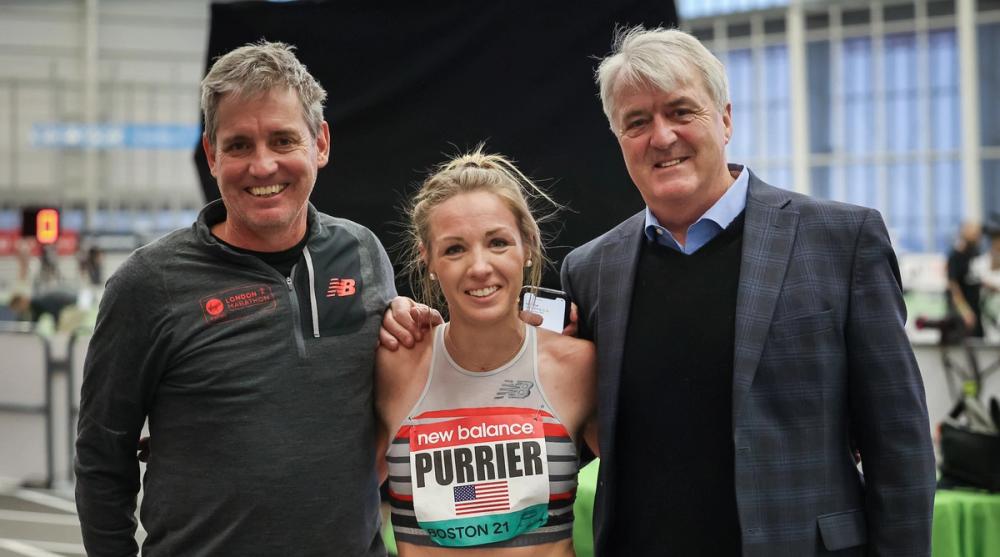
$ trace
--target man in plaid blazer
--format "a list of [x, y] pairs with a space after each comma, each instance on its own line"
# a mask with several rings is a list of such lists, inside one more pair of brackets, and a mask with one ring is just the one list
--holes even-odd
[[737, 555], [761, 557], [827, 555], [929, 555], [935, 467], [922, 381], [903, 327], [905, 315], [897, 263], [881, 216], [875, 210], [814, 199], [767, 185], [744, 167], [726, 164], [725, 147], [734, 131], [723, 65], [694, 38], [677, 30], [635, 28], [621, 35], [598, 71], [602, 102], [632, 178], [648, 208], [566, 256], [561, 281], [578, 306], [578, 335], [595, 341], [599, 356], [599, 412], [601, 461], [595, 505], [595, 544], [598, 555]]

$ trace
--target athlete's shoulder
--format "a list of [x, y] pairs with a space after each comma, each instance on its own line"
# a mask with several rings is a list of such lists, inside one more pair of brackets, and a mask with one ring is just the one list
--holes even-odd
[[434, 328], [424, 333], [423, 338], [411, 348], [400, 345], [395, 351], [380, 345], [376, 352], [376, 373], [380, 382], [385, 381], [393, 382], [400, 381], [408, 381], [412, 379], [419, 369], [428, 365], [433, 346]]
[[589, 341], [553, 332], [539, 327], [537, 329], [539, 351], [553, 361], [559, 363], [561, 367], [586, 369], [592, 367], [596, 361], [596, 349], [593, 343]]

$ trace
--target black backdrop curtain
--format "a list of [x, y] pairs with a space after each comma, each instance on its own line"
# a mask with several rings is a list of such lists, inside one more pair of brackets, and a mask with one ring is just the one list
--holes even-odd
[[[363, 223], [376, 233], [393, 257], [401, 236], [399, 207], [433, 165], [484, 140], [489, 151], [506, 154], [568, 208], [546, 232], [557, 235], [548, 252], [558, 265], [569, 250], [598, 235], [643, 206], [628, 176], [616, 141], [603, 114], [592, 77], [598, 58], [608, 54], [616, 25], [674, 26], [677, 15], [672, 1], [622, 0], [590, 3], [570, 0], [512, 0], [491, 2], [390, 2], [387, 8], [375, 3], [335, 2], [241, 2], [212, 4], [207, 68], [216, 57], [236, 47], [262, 38], [296, 44], [298, 56], [329, 93], [326, 111], [332, 138], [331, 163], [320, 173], [311, 201], [322, 211]], [[207, 200], [219, 197], [199, 147], [196, 158]], [[545, 284], [558, 286], [558, 269], [547, 269]], [[401, 294], [408, 291], [400, 280]]]

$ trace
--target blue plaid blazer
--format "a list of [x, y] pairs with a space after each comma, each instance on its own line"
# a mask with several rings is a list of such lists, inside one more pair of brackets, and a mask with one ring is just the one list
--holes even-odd
[[[935, 477], [935, 465], [922, 380], [903, 327], [905, 319], [897, 262], [881, 217], [875, 210], [815, 199], [767, 185], [751, 174], [747, 202], [737, 304], [732, 409], [736, 496], [744, 556], [878, 555], [929, 556]], [[594, 515], [595, 548], [599, 556], [616, 555], [608, 545], [605, 518], [614, 515], [616, 461], [638, 456], [615, 453], [615, 421], [626, 331], [643, 227], [642, 212], [567, 255], [562, 267], [562, 284], [578, 306], [580, 336], [594, 341], [598, 351], [598, 400], [601, 459]], [[863, 476], [852, 458], [852, 442], [862, 455]], [[658, 419], [656, 408], [648, 408], [650, 424]]]

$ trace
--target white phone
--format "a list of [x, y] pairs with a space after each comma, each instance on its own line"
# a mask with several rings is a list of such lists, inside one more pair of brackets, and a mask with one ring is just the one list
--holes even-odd
[[543, 319], [541, 327], [558, 333], [562, 332], [569, 320], [570, 312], [570, 303], [568, 295], [562, 291], [540, 287], [524, 286], [521, 292], [521, 309], [541, 315]]

